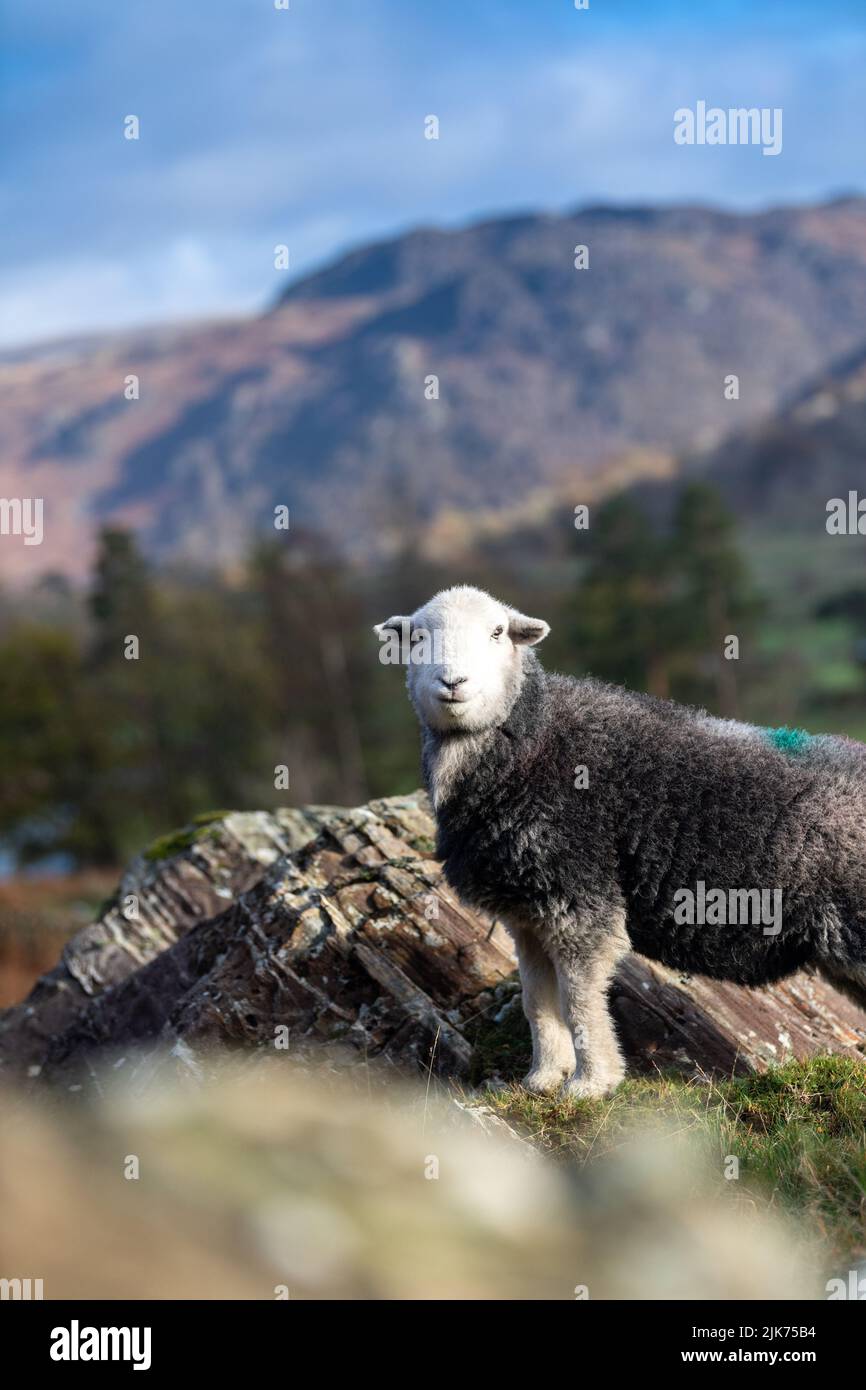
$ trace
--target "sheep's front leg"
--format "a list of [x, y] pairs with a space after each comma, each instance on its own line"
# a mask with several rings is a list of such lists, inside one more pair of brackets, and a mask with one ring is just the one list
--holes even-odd
[[576, 1060], [575, 1072], [566, 1085], [562, 1094], [576, 1098], [601, 1096], [615, 1089], [625, 1074], [625, 1066], [609, 1011], [608, 988], [618, 963], [631, 947], [626, 934], [624, 912], [614, 909], [602, 924], [590, 923], [576, 931], [569, 939], [559, 944], [556, 956], [556, 967], [562, 1014], [571, 1032]]
[[560, 994], [554, 965], [537, 938], [530, 930], [512, 927], [511, 932], [517, 950], [524, 1011], [529, 1023], [532, 1040], [532, 1065], [522, 1084], [528, 1089], [536, 1093], [556, 1092], [575, 1067], [575, 1053], [571, 1034], [560, 1013]]

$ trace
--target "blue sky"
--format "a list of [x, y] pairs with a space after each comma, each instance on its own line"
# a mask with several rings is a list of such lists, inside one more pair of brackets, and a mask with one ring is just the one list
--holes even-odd
[[[863, 145], [866, 122], [866, 5], [862, 0], [593, 0], [584, 12], [561, 0], [293, 0], [287, 13], [262, 0], [5, 0], [2, 117], [5, 137], [0, 205], [0, 343], [20, 343], [61, 334], [251, 310], [268, 302], [287, 281], [273, 266], [273, 246], [288, 243], [294, 276], [351, 246], [420, 224], [453, 225], [501, 211], [570, 208], [585, 202], [705, 201], [742, 209], [864, 191]], [[770, 159], [753, 147], [683, 148], [673, 142], [673, 111], [702, 99], [711, 104], [783, 108], [784, 152]], [[141, 118], [140, 141], [123, 140], [122, 121], [130, 113]], [[423, 140], [423, 119], [434, 112], [441, 122], [439, 142]]]

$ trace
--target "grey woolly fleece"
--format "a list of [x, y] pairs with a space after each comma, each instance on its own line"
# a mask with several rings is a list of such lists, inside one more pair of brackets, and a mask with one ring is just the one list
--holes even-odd
[[[533, 650], [523, 651], [523, 682], [506, 718], [475, 748], [469, 735], [423, 729], [425, 776], [432, 791], [432, 771], [448, 739], [467, 740], [457, 773], [437, 806], [439, 850], [447, 879], [465, 900], [496, 915], [514, 915], [540, 923], [567, 915], [587, 934], [603, 933], [611, 911], [624, 908], [632, 948], [673, 968], [754, 986], [770, 982], [811, 963], [866, 1003], [866, 746], [830, 736], [811, 737], [710, 718], [706, 713], [588, 679], [577, 680], [545, 672]], [[770, 936], [754, 923], [692, 924], [674, 921], [675, 892], [702, 882], [709, 888], [782, 890], [782, 929]], [[576, 768], [586, 767], [589, 785], [576, 787]]]

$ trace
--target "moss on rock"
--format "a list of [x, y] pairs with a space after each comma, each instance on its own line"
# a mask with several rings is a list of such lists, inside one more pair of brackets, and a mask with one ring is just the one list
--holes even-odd
[[156, 839], [148, 846], [143, 855], [144, 859], [152, 863], [162, 862], [180, 853], [214, 834], [214, 826], [231, 813], [227, 811], [209, 812], [197, 816], [187, 825]]

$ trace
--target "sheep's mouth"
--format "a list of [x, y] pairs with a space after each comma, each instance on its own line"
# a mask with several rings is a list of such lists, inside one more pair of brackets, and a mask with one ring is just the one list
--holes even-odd
[[455, 695], [438, 695], [437, 698], [441, 704], [450, 705], [458, 705], [467, 704], [473, 697], [470, 695], [461, 696]]

